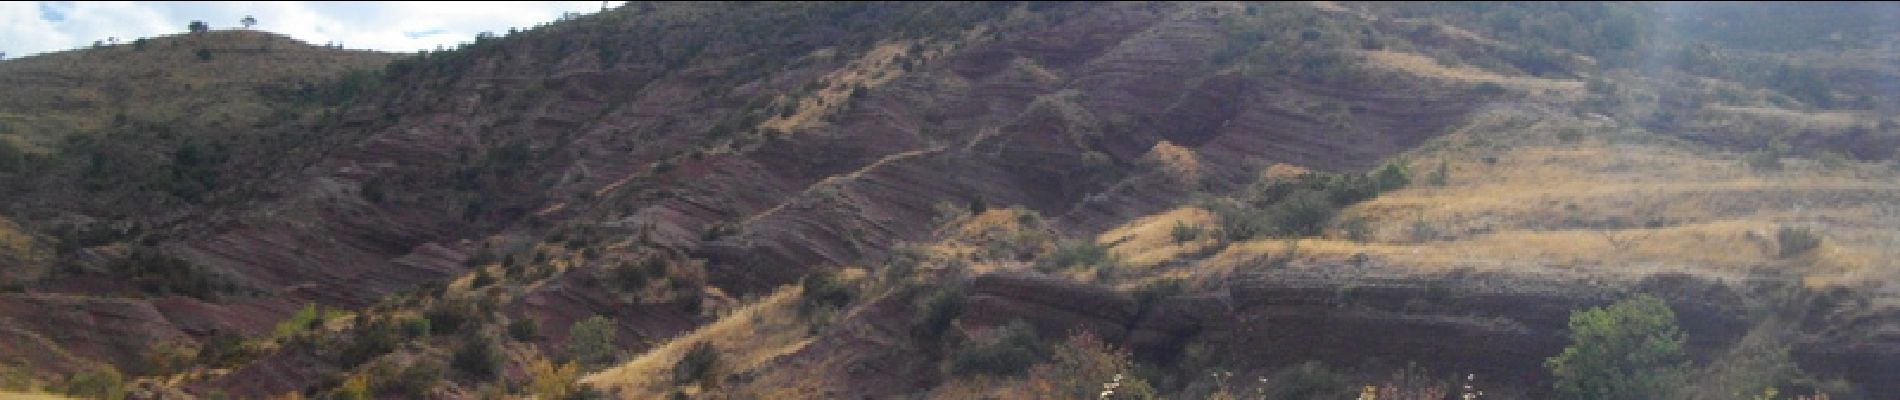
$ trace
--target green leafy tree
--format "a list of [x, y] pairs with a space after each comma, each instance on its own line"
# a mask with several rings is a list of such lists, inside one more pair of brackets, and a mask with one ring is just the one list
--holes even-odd
[[1572, 312], [1569, 323], [1570, 345], [1560, 354], [1546, 360], [1546, 365], [1556, 378], [1555, 387], [1561, 398], [1604, 400], [1667, 398], [1670, 391], [1681, 383], [1688, 366], [1684, 358], [1682, 347], [1687, 337], [1678, 327], [1672, 310], [1661, 300], [1645, 294], [1604, 307]]

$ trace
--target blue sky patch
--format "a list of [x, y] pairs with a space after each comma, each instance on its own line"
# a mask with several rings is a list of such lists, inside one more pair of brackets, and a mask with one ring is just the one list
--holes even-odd
[[65, 2], [39, 2], [38, 7], [40, 15], [40, 19], [51, 22], [63, 22], [66, 18], [66, 10], [70, 5]]

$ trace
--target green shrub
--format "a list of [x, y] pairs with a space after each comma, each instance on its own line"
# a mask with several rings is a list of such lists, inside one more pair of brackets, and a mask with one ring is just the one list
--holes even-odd
[[463, 301], [445, 301], [437, 303], [424, 312], [424, 317], [429, 320], [435, 334], [446, 334], [459, 332], [465, 327], [475, 324], [480, 318], [480, 314], [473, 304]]
[[1353, 216], [1346, 219], [1340, 223], [1340, 228], [1348, 240], [1364, 243], [1370, 240], [1372, 233], [1372, 229], [1367, 218], [1360, 216]]
[[855, 289], [841, 281], [835, 273], [827, 270], [807, 275], [801, 279], [801, 293], [798, 308], [800, 315], [808, 317], [820, 310], [841, 308], [849, 304], [855, 296]]
[[396, 344], [402, 339], [400, 329], [397, 325], [385, 319], [377, 319], [370, 323], [356, 326], [352, 335], [341, 340], [336, 346], [336, 353], [342, 365], [355, 366], [381, 355], [386, 354], [394, 350]]
[[1474, 95], [1485, 96], [1492, 96], [1505, 94], [1509, 91], [1500, 84], [1487, 81], [1475, 85], [1472, 90]]
[[1188, 224], [1182, 221], [1177, 221], [1170, 231], [1170, 236], [1174, 243], [1181, 244], [1191, 242], [1200, 239], [1204, 232], [1204, 228], [1198, 224]]
[[1219, 203], [1210, 209], [1215, 213], [1220, 220], [1222, 234], [1227, 241], [1242, 241], [1265, 235], [1273, 231], [1267, 214], [1259, 210], [1245, 207], [1237, 207], [1223, 203]]
[[23, 170], [26, 164], [25, 160], [27, 152], [19, 148], [12, 140], [0, 139], [0, 172], [17, 172]]
[[512, 321], [506, 326], [506, 330], [510, 338], [516, 341], [528, 341], [533, 340], [539, 337], [538, 326], [535, 321], [525, 316]]
[[464, 373], [477, 380], [486, 380], [494, 378], [497, 372], [497, 365], [500, 361], [500, 357], [490, 340], [483, 336], [475, 335], [470, 335], [455, 350], [451, 356], [451, 364], [455, 369]]
[[124, 399], [127, 394], [124, 385], [124, 376], [111, 366], [105, 366], [99, 369], [76, 373], [69, 378], [61, 390], [64, 394], [82, 398], [115, 400]]
[[487, 269], [479, 269], [471, 280], [469, 288], [473, 289], [477, 289], [495, 284], [497, 280]]
[[588, 367], [601, 366], [615, 361], [618, 355], [616, 340], [618, 330], [613, 321], [604, 315], [594, 315], [575, 323], [570, 328], [567, 350], [570, 357]]
[[197, 362], [209, 366], [215, 367], [228, 366], [234, 363], [244, 356], [245, 351], [242, 336], [229, 332], [219, 331], [203, 341], [197, 355]]
[[297, 333], [311, 328], [321, 323], [319, 307], [315, 303], [310, 303], [275, 326], [272, 333], [272, 338], [277, 339], [287, 338]]
[[1817, 233], [1806, 227], [1782, 226], [1776, 232], [1777, 243], [1780, 257], [1785, 258], [1801, 255], [1818, 248], [1822, 241], [1822, 237]]
[[1604, 307], [1572, 312], [1569, 324], [1570, 345], [1560, 354], [1545, 361], [1555, 379], [1555, 389], [1563, 398], [1616, 400], [1668, 398], [1673, 389], [1681, 385], [1687, 367], [1682, 348], [1687, 337], [1677, 327], [1673, 311], [1661, 300], [1645, 294]]
[[967, 297], [960, 288], [944, 287], [923, 296], [918, 302], [916, 307], [919, 311], [911, 323], [913, 336], [921, 341], [931, 345], [940, 344], [956, 319], [962, 313]]
[[718, 361], [718, 353], [716, 348], [708, 342], [700, 342], [693, 345], [673, 367], [673, 380], [676, 385], [682, 385], [690, 383], [705, 383], [714, 376], [713, 372]]
[[444, 374], [444, 367], [436, 361], [425, 359], [416, 361], [397, 373], [381, 386], [387, 390], [404, 398], [425, 398], [428, 392], [439, 384]]
[[187, 261], [164, 253], [154, 248], [140, 246], [134, 249], [128, 257], [109, 264], [108, 268], [115, 278], [128, 281], [145, 293], [159, 295], [177, 294], [202, 299], [211, 300], [222, 294], [235, 292], [236, 286], [224, 278]]
[[1410, 183], [1410, 173], [1405, 161], [1401, 160], [1387, 163], [1376, 173], [1374, 177], [1380, 191], [1392, 190], [1404, 187]]
[[1050, 350], [1039, 338], [1033, 327], [1020, 320], [1016, 320], [966, 344], [951, 356], [948, 367], [950, 373], [961, 376], [984, 374], [996, 376], [1012, 376], [1020, 374], [1031, 366], [1048, 359]]
[[1269, 208], [1268, 213], [1279, 234], [1294, 236], [1314, 236], [1319, 234], [1337, 212], [1337, 206], [1329, 200], [1325, 194], [1319, 192], [1302, 190], [1293, 194]]
[[[622, 263], [611, 271], [611, 280], [618, 289], [625, 291], [634, 291], [645, 287], [653, 277], [664, 275], [664, 262], [654, 258], [648, 258], [639, 262], [626, 262]], [[651, 264], [658, 264], [659, 268], [651, 268]]]
[[1268, 378], [1269, 385], [1265, 390], [1265, 399], [1353, 399], [1357, 393], [1349, 382], [1347, 377], [1330, 369], [1319, 361], [1308, 361], [1297, 365], [1280, 370]]
[[1079, 240], [1065, 241], [1060, 242], [1054, 252], [1037, 264], [1037, 269], [1047, 273], [1077, 267], [1083, 267], [1098, 266], [1114, 262], [1113, 255], [1109, 252], [1107, 247], [1094, 242], [1093, 240], [1083, 239]]
[[412, 317], [403, 319], [400, 324], [404, 335], [411, 338], [425, 337], [431, 335], [431, 323], [429, 319], [422, 317]]

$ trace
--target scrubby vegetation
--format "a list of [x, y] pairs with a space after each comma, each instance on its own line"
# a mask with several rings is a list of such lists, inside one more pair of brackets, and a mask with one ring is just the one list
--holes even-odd
[[1130, 354], [1125, 350], [1117, 348], [1092, 335], [1084, 333], [1071, 336], [1051, 349], [1049, 361], [1032, 366], [1027, 373], [1029, 384], [1034, 389], [1036, 398], [1098, 398], [1121, 399], [1157, 399], [1157, 392], [1146, 380], [1136, 374], [1137, 367]]
[[1232, 201], [1214, 201], [1204, 206], [1219, 215], [1225, 239], [1237, 241], [1270, 236], [1316, 236], [1329, 226], [1340, 208], [1369, 199], [1383, 192], [1404, 187], [1411, 182], [1410, 173], [1402, 161], [1388, 164], [1372, 173], [1331, 174], [1316, 172], [1309, 172], [1292, 179], [1262, 179], [1242, 196]]
[[472, 379], [480, 381], [493, 379], [498, 372], [499, 364], [501, 360], [493, 342], [483, 336], [471, 336], [462, 339], [460, 347], [456, 347], [451, 357], [451, 364], [454, 369], [468, 375]]
[[613, 321], [602, 315], [594, 315], [573, 324], [569, 329], [569, 336], [567, 352], [568, 356], [584, 365], [591, 368], [606, 365], [616, 360], [618, 356], [618, 348], [615, 340], [618, 330]]
[[107, 269], [112, 278], [131, 283], [143, 293], [156, 296], [177, 294], [202, 299], [215, 299], [222, 295], [236, 293], [236, 286], [221, 276], [189, 262], [154, 249], [138, 247], [128, 256], [109, 265]]
[[110, 400], [120, 400], [126, 398], [127, 394], [123, 374], [109, 366], [98, 369], [77, 373], [68, 378], [59, 392], [69, 395], [86, 398]]
[[915, 306], [918, 311], [910, 324], [912, 336], [925, 343], [936, 344], [943, 342], [951, 331], [952, 324], [963, 311], [967, 297], [960, 287], [944, 287], [922, 295]]
[[1820, 234], [1807, 227], [1791, 226], [1782, 226], [1777, 229], [1775, 237], [1780, 257], [1786, 258], [1800, 255], [1808, 252], [1820, 246], [1822, 239]]
[[709, 343], [701, 342], [692, 346], [673, 367], [672, 372], [673, 382], [678, 385], [682, 385], [691, 383], [708, 384], [710, 379], [714, 379], [718, 360], [718, 350]]
[[948, 358], [947, 371], [954, 375], [985, 374], [999, 376], [1011, 376], [1024, 373], [1029, 367], [1049, 358], [1050, 350], [1032, 326], [1022, 321], [1015, 321], [972, 338]]

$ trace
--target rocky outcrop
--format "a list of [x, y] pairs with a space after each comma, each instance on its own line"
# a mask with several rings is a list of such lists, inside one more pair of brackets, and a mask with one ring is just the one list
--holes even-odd
[[1071, 332], [1085, 331], [1112, 342], [1120, 342], [1127, 338], [1130, 324], [1135, 320], [1138, 311], [1136, 302], [1129, 296], [1104, 287], [1075, 282], [1059, 277], [1029, 273], [999, 273], [979, 276], [970, 281], [968, 302], [958, 323], [969, 326], [998, 326], [1017, 320], [1027, 321], [1044, 337], [1061, 337]]

